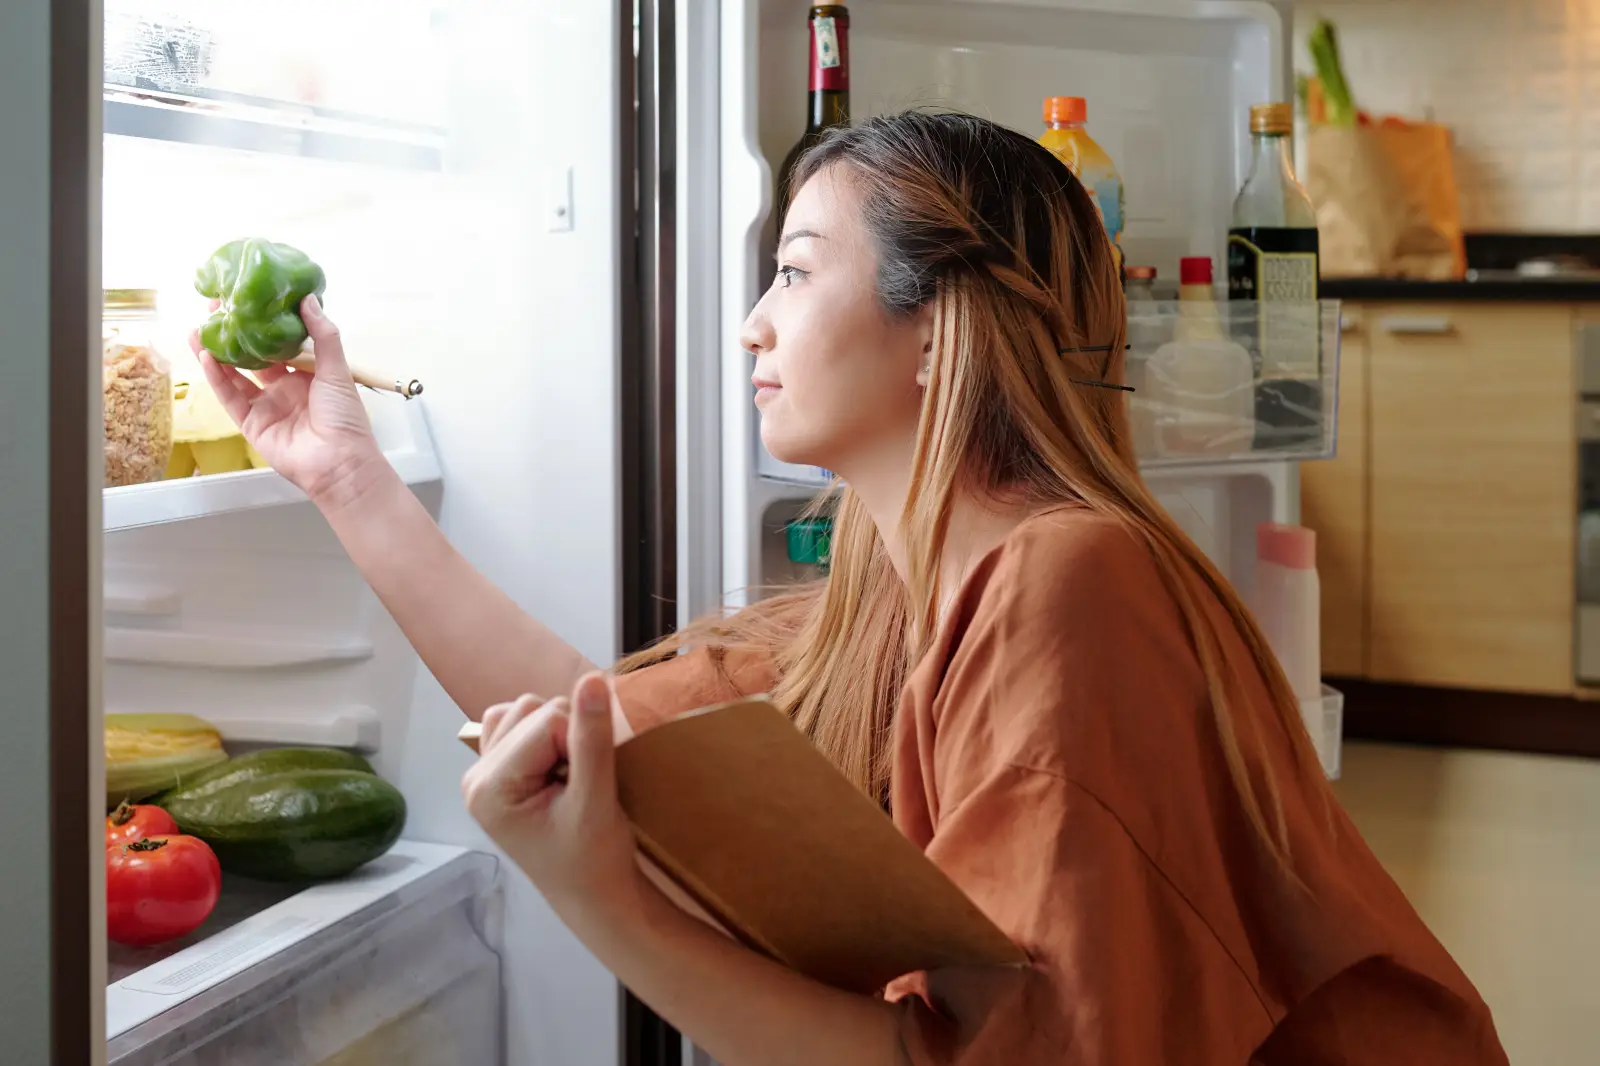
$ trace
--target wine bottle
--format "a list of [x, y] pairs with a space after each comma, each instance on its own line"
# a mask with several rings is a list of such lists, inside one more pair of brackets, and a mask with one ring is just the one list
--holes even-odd
[[829, 127], [848, 125], [849, 93], [849, 11], [844, 5], [815, 5], [809, 9], [809, 32], [810, 46], [807, 129], [787, 155], [778, 173], [773, 213], [775, 221], [774, 239], [781, 238], [783, 217], [786, 212], [791, 194], [790, 183], [795, 166], [806, 151], [815, 145]]
[[1257, 352], [1257, 450], [1291, 449], [1320, 442], [1322, 433], [1319, 315], [1319, 246], [1315, 209], [1294, 171], [1290, 141], [1293, 127], [1293, 107], [1286, 103], [1254, 105], [1250, 110], [1253, 157], [1250, 171], [1236, 199], [1228, 242], [1228, 279], [1230, 300], [1257, 301], [1255, 316], [1242, 315], [1236, 320], [1243, 328], [1239, 339]]

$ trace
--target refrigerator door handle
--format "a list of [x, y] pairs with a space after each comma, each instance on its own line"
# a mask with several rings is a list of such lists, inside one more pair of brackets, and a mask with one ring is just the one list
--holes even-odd
[[622, 570], [622, 648], [631, 652], [670, 631], [676, 624], [677, 572], [676, 316], [677, 284], [673, 234], [676, 219], [675, 0], [622, 0], [622, 28], [633, 62], [625, 63], [619, 153], [623, 163], [619, 203], [622, 276], [622, 345], [620, 375]]

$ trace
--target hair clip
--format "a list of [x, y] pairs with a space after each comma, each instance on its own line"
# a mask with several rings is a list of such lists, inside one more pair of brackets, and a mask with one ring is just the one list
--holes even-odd
[[[1137, 390], [1132, 386], [1112, 384], [1107, 382], [1078, 379], [1069, 379], [1075, 384], [1109, 389], [1131, 393]], [[1081, 352], [1109, 352], [1113, 350], [1113, 345], [1101, 345], [1073, 348], [1058, 349], [1058, 354], [1065, 354]], [[1124, 351], [1131, 350], [1132, 344], [1125, 344]]]
[[[1108, 352], [1113, 350], [1113, 346], [1108, 345], [1080, 347], [1058, 349], [1058, 354], [1066, 354], [1080, 352]], [[1124, 351], [1131, 350], [1132, 344], [1125, 344]]]
[[1097, 381], [1078, 379], [1069, 379], [1075, 384], [1109, 389], [1131, 393], [1137, 391], [1133, 386], [1121, 385], [1101, 381]]

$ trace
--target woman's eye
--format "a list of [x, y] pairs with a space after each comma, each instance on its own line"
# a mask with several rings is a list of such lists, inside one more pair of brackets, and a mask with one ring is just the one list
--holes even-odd
[[781, 287], [786, 288], [795, 280], [802, 279], [807, 276], [807, 272], [792, 266], [782, 266], [778, 268], [775, 280]]

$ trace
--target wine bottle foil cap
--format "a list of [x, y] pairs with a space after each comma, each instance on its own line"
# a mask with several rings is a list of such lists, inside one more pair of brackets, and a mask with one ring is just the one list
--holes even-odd
[[1262, 134], [1290, 134], [1293, 130], [1293, 109], [1290, 103], [1270, 103], [1253, 105], [1249, 110], [1251, 133]]

